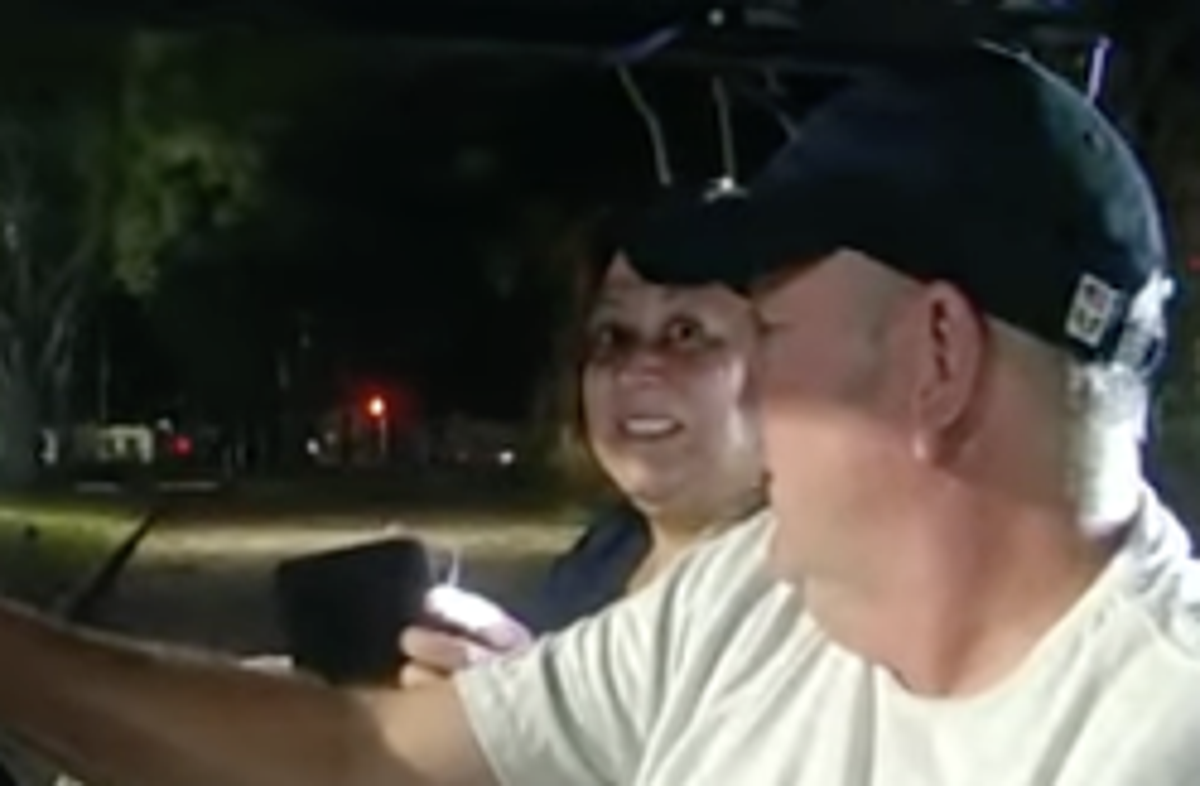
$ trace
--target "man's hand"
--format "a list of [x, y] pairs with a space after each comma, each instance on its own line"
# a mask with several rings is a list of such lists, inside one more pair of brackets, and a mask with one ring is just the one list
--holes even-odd
[[426, 605], [430, 623], [425, 626], [414, 626], [402, 632], [399, 645], [406, 660], [399, 678], [401, 686], [407, 688], [447, 679], [459, 670], [500, 655], [518, 651], [532, 643], [533, 637], [527, 629], [498, 606], [487, 599], [450, 586], [439, 586], [430, 592]]

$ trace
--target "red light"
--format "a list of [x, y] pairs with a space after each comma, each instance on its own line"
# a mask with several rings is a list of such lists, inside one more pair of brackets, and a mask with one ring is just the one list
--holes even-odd
[[171, 446], [171, 450], [173, 454], [179, 457], [186, 457], [192, 454], [193, 444], [189, 437], [182, 435], [178, 435], [172, 438]]
[[366, 411], [373, 419], [382, 419], [386, 414], [387, 408], [385, 400], [380, 396], [377, 395], [370, 398], [367, 402]]

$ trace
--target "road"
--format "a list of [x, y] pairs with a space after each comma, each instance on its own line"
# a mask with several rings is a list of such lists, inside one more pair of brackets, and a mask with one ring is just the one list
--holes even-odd
[[[245, 654], [277, 653], [280, 643], [271, 594], [271, 574], [278, 561], [288, 556], [339, 546], [379, 536], [383, 531], [380, 516], [359, 514], [279, 521], [258, 519], [220, 524], [165, 520], [146, 540], [121, 577], [112, 595], [101, 604], [98, 625], [160, 641]], [[463, 560], [462, 583], [504, 602], [529, 590], [550, 557], [570, 542], [572, 529], [531, 515], [480, 516], [456, 513], [449, 517], [427, 512], [401, 519], [399, 528], [427, 539], [439, 550], [459, 552]]]

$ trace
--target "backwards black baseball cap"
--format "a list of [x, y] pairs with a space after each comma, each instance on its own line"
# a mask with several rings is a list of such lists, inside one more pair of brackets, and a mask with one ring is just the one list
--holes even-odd
[[625, 246], [633, 265], [649, 280], [672, 285], [723, 283], [742, 291], [761, 278], [822, 259], [839, 249], [853, 249], [916, 279], [954, 284], [984, 312], [1092, 362], [1118, 362], [1146, 372], [1157, 363], [1165, 339], [1164, 302], [1171, 289], [1162, 221], [1152, 189], [1129, 147], [1095, 107], [1073, 87], [1025, 57], [981, 46], [942, 54], [863, 77], [813, 111], [799, 132], [746, 188], [718, 187], [703, 197], [653, 211], [630, 233]]

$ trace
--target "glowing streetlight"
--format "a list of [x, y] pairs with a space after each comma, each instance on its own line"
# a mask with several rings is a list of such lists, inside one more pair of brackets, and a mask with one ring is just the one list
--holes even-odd
[[378, 420], [383, 420], [387, 412], [387, 408], [386, 403], [382, 396], [376, 395], [368, 399], [366, 406], [367, 414], [372, 418]]
[[374, 422], [376, 426], [376, 434], [379, 460], [385, 460], [387, 456], [389, 443], [388, 434], [387, 409], [387, 401], [380, 395], [372, 395], [366, 402], [366, 413]]

